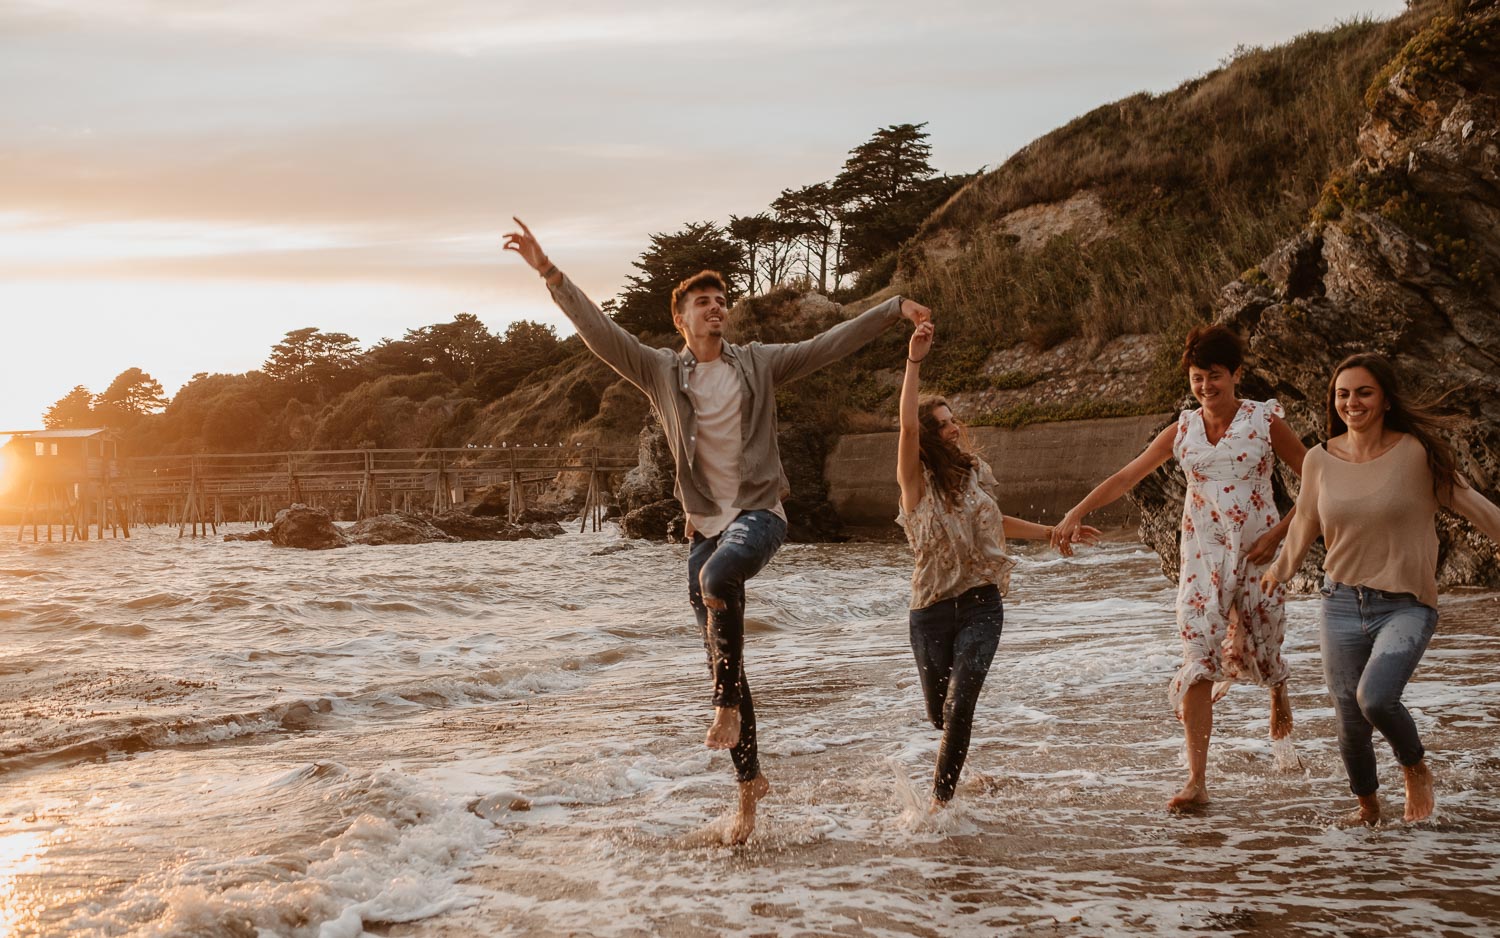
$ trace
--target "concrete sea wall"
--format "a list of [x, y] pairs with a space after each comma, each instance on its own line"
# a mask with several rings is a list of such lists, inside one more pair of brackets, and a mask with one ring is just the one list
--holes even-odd
[[[1006, 514], [1042, 523], [1053, 523], [1099, 482], [1134, 458], [1173, 414], [1035, 424], [1015, 430], [979, 426], [968, 430], [973, 448], [989, 462], [999, 483], [999, 503]], [[898, 433], [884, 432], [841, 436], [824, 464], [830, 500], [845, 523], [855, 527], [893, 527], [899, 498], [895, 467]], [[1119, 526], [1136, 522], [1129, 500], [1124, 499], [1089, 518], [1098, 527]]]

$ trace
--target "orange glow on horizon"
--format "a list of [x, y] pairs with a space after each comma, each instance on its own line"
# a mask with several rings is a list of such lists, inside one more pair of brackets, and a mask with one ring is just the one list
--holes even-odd
[[12, 488], [16, 481], [13, 471], [16, 467], [10, 457], [3, 448], [5, 442], [9, 442], [6, 438], [0, 437], [0, 493], [6, 493]]

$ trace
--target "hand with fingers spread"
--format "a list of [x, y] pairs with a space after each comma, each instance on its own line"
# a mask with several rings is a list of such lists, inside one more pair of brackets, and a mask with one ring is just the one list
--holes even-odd
[[517, 253], [528, 265], [546, 277], [550, 277], [550, 273], [557, 270], [546, 256], [535, 237], [526, 225], [518, 218], [512, 218], [519, 227], [521, 231], [508, 233], [505, 237], [503, 249]]

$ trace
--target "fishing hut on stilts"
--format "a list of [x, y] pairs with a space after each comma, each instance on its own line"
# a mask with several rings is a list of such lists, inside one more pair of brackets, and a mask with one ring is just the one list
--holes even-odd
[[129, 492], [115, 432], [104, 428], [13, 432], [0, 453], [5, 465], [9, 491], [20, 509], [19, 541], [24, 539], [29, 528], [32, 541], [54, 541], [54, 528], [58, 528], [58, 540], [89, 540], [91, 529], [102, 539], [107, 529], [114, 537], [129, 537], [133, 521]]

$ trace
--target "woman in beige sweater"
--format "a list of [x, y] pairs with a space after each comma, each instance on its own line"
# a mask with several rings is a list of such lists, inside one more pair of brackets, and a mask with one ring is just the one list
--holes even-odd
[[1295, 517], [1276, 564], [1263, 576], [1263, 588], [1270, 590], [1296, 573], [1314, 539], [1321, 533], [1326, 546], [1320, 640], [1326, 680], [1335, 710], [1340, 751], [1358, 808], [1348, 820], [1372, 825], [1381, 819], [1372, 731], [1378, 729], [1390, 744], [1405, 774], [1405, 821], [1429, 817], [1434, 804], [1432, 778], [1414, 722], [1401, 701], [1402, 692], [1419, 663], [1436, 627], [1438, 541], [1434, 521], [1439, 506], [1456, 511], [1500, 544], [1500, 509], [1472, 489], [1457, 471], [1453, 451], [1438, 433], [1444, 422], [1425, 407], [1403, 401], [1394, 369], [1379, 355], [1361, 353], [1339, 364], [1329, 387], [1327, 412], [1330, 440], [1307, 453]]

